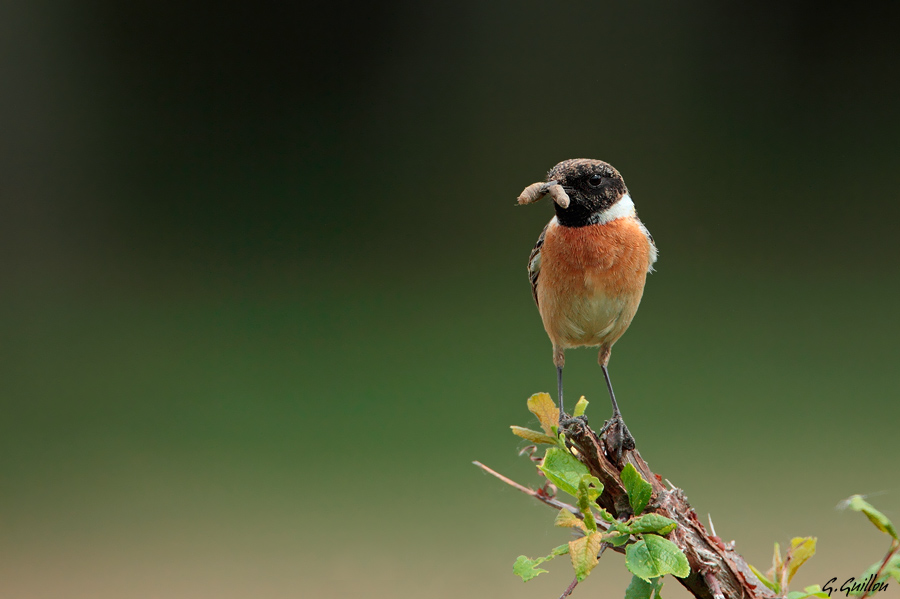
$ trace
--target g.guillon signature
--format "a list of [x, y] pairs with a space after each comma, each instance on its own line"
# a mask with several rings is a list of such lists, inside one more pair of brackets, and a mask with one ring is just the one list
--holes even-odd
[[[875, 573], [863, 579], [858, 581], [853, 577], [846, 580], [837, 590], [848, 597], [852, 594], [857, 595], [874, 593], [880, 591], [885, 591], [888, 587], [887, 581], [883, 582], [875, 582]], [[832, 584], [836, 583], [838, 577], [834, 577], [824, 584], [821, 591], [826, 592], [830, 598], [834, 589]]]

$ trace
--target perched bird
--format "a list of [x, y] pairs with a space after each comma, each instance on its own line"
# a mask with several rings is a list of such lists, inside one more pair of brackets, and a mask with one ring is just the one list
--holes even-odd
[[[629, 449], [634, 447], [633, 439], [624, 425], [609, 377], [608, 366], [612, 346], [628, 328], [639, 306], [647, 276], [657, 259], [657, 249], [649, 232], [637, 216], [632, 199], [620, 173], [607, 162], [590, 159], [574, 159], [560, 162], [549, 171], [545, 182], [529, 185], [518, 198], [518, 204], [531, 204], [547, 194], [553, 199], [556, 215], [544, 228], [529, 257], [528, 270], [534, 298], [553, 348], [553, 360], [557, 370], [558, 394], [561, 422], [564, 417], [562, 373], [567, 349], [584, 346], [599, 347], [599, 361], [612, 402], [613, 418], [604, 425], [604, 431], [613, 424], [619, 425], [621, 442]], [[621, 458], [621, 444], [616, 447]]]

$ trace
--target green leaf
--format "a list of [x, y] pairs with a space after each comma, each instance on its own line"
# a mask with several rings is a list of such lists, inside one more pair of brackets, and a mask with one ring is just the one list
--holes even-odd
[[776, 592], [780, 592], [781, 581], [783, 577], [782, 575], [784, 567], [784, 562], [781, 555], [779, 542], [774, 542], [773, 565], [773, 572], [774, 580], [780, 589]]
[[786, 599], [806, 599], [814, 597], [819, 598], [830, 599], [827, 593], [823, 592], [807, 593], [803, 591], [791, 591], [786, 595]]
[[650, 599], [654, 595], [659, 598], [662, 585], [662, 580], [659, 578], [655, 578], [648, 582], [637, 576], [633, 576], [632, 580], [626, 590], [625, 599]]
[[690, 568], [686, 557], [682, 550], [672, 542], [660, 536], [653, 534], [647, 534], [642, 537], [647, 542], [648, 552], [652, 557], [659, 562], [661, 575], [670, 573], [680, 578], [687, 577], [690, 573]]
[[642, 539], [626, 548], [626, 567], [634, 575], [648, 582], [652, 578], [660, 576], [658, 568], [652, 561], [648, 552], [645, 540]]
[[819, 585], [811, 585], [804, 588], [804, 592], [809, 593], [807, 594], [812, 594], [823, 591]]
[[554, 429], [558, 428], [559, 418], [559, 410], [554, 403], [548, 393], [539, 393], [531, 396], [527, 401], [527, 407], [539, 420], [543, 430], [549, 436], [556, 438], [556, 434]]
[[895, 554], [888, 563], [887, 563], [883, 572], [883, 577], [886, 581], [886, 579], [891, 576], [900, 582], [900, 554]]
[[537, 567], [537, 566], [558, 556], [563, 555], [569, 552], [569, 544], [564, 544], [553, 549], [548, 556], [532, 559], [524, 555], [520, 555], [514, 564], [514, 574], [522, 578], [523, 582], [527, 582], [539, 575], [548, 571]]
[[632, 573], [648, 582], [653, 578], [670, 573], [680, 578], [684, 578], [690, 574], [690, 568], [686, 556], [674, 543], [654, 534], [646, 534], [642, 539], [626, 548], [626, 566]]
[[875, 508], [859, 495], [854, 495], [844, 501], [853, 511], [863, 512], [868, 518], [879, 530], [888, 534], [896, 540], [898, 536], [897, 532], [892, 523], [885, 515]]
[[589, 530], [596, 531], [597, 527], [595, 519], [593, 515], [592, 508], [596, 507], [595, 499], [602, 495], [603, 486], [597, 478], [589, 474], [585, 474], [581, 478], [578, 489], [577, 498], [578, 507], [584, 517], [584, 524]]
[[535, 567], [547, 560], [544, 558], [538, 558], [533, 560], [524, 555], [520, 555], [514, 564], [513, 570], [515, 575], [519, 576], [525, 583], [541, 574], [549, 571], [547, 570]]
[[582, 582], [589, 574], [592, 569], [597, 565], [598, 561], [597, 555], [600, 549], [602, 542], [601, 533], [596, 532], [592, 532], [586, 536], [569, 542], [569, 553], [578, 582]]
[[558, 441], [553, 437], [527, 428], [516, 426], [511, 426], [513, 434], [532, 442], [545, 444], [556, 445]]
[[791, 543], [791, 547], [788, 554], [788, 562], [786, 565], [788, 569], [788, 582], [790, 582], [800, 567], [815, 554], [817, 538], [813, 537], [807, 537], [805, 538], [797, 537], [792, 539]]
[[604, 486], [597, 477], [589, 474], [583, 475], [579, 484], [579, 490], [581, 491], [582, 484], [584, 487], [584, 493], [586, 498], [592, 505], [592, 507], [596, 507], [595, 501], [603, 493]]
[[626, 524], [618, 521], [614, 521], [609, 527], [609, 532], [615, 531], [626, 534], [631, 534], [630, 527]]
[[623, 545], [631, 538], [630, 530], [626, 525], [618, 521], [614, 521], [609, 528], [607, 532], [604, 536], [604, 541], [616, 547]]
[[616, 531], [612, 531], [614, 532], [609, 532], [603, 535], [603, 541], [614, 547], [618, 547], [626, 543], [630, 538], [630, 534]]
[[[885, 583], [891, 577], [895, 578], [900, 583], [900, 554], [894, 554], [885, 566], [880, 577], [872, 583]], [[865, 571], [860, 576], [858, 581], [863, 581], [875, 575], [881, 567], [883, 560], [879, 560], [873, 564]], [[864, 591], [862, 590], [855, 592], [851, 592], [848, 594], [857, 596], [862, 595]]]
[[632, 534], [651, 533], [657, 533], [661, 535], [666, 535], [678, 527], [675, 521], [661, 515], [650, 513], [633, 519], [627, 524]]
[[554, 524], [559, 527], [577, 528], [586, 532], [587, 530], [583, 521], [567, 509], [561, 509], [556, 518]]
[[558, 447], [547, 448], [540, 470], [559, 488], [577, 498], [578, 488], [583, 475], [590, 474], [586, 466], [575, 458], [571, 453]]
[[639, 516], [650, 500], [652, 492], [652, 487], [647, 481], [642, 478], [633, 465], [629, 463], [625, 467], [621, 473], [621, 479], [625, 488], [633, 512], [635, 516]]
[[773, 581], [769, 579], [759, 570], [752, 565], [748, 564], [749, 568], [764, 585], [776, 593], [780, 593], [780, 589], [778, 583]]
[[573, 417], [578, 417], [583, 415], [589, 403], [583, 395], [576, 404], [573, 413]]
[[600, 517], [605, 521], [609, 523], [613, 523], [617, 522], [607, 510], [603, 508], [595, 507]]
[[652, 599], [653, 587], [652, 583], [648, 582], [637, 576], [633, 575], [631, 582], [627, 588], [626, 587], [625, 599]]

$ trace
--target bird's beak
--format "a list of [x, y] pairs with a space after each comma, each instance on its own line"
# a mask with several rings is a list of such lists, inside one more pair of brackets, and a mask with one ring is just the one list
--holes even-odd
[[558, 181], [554, 181], [533, 183], [524, 189], [517, 199], [519, 205], [534, 203], [539, 200], [545, 195], [549, 195], [561, 208], [567, 208], [570, 203], [570, 198]]

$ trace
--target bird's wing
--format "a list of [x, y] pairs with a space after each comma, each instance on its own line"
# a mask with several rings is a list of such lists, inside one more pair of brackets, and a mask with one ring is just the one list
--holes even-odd
[[549, 223], [542, 231], [535, 245], [530, 254], [528, 262], [528, 271], [535, 303], [539, 306], [537, 292], [537, 284], [541, 266], [541, 253]]
[[640, 228], [648, 240], [650, 249], [649, 258], [648, 272], [653, 272], [654, 270], [653, 265], [657, 262], [658, 256], [658, 249], [652, 236], [646, 226], [639, 220], [638, 221]]

